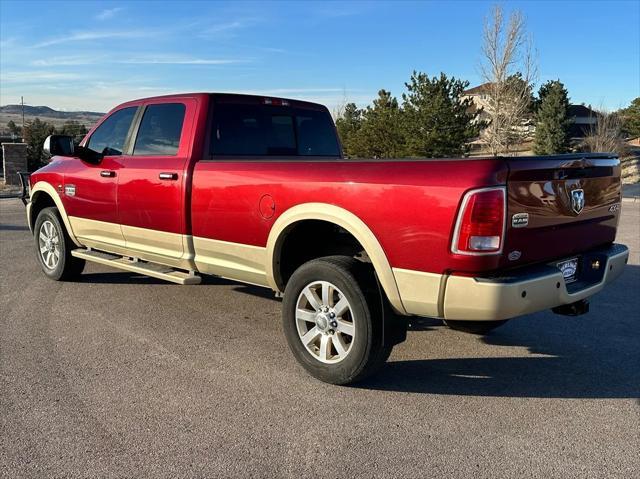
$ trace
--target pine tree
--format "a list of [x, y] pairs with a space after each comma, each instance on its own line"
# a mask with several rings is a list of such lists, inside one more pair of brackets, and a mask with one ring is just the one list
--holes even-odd
[[43, 122], [39, 118], [35, 118], [35, 120], [28, 122], [24, 128], [24, 141], [27, 145], [27, 158], [29, 171], [33, 171], [39, 168], [43, 165], [43, 144], [46, 137], [54, 133], [55, 129], [53, 125], [47, 122]]
[[363, 119], [362, 117], [363, 111], [356, 106], [355, 103], [349, 103], [345, 105], [340, 117], [336, 119], [336, 127], [345, 155], [350, 156], [354, 156], [354, 152], [351, 146], [354, 136], [361, 127]]
[[409, 156], [430, 157], [444, 157], [459, 156], [468, 152], [468, 143], [478, 135], [483, 124], [478, 121], [479, 112], [474, 111], [472, 100], [461, 98], [469, 83], [441, 73], [439, 77], [430, 78], [427, 74], [414, 71], [409, 82], [405, 84], [408, 92], [403, 94], [404, 128], [406, 139], [407, 152]]
[[7, 123], [7, 127], [12, 135], [17, 137], [21, 137], [22, 129], [19, 125], [18, 127], [13, 120], [11, 120]]
[[562, 83], [558, 80], [553, 80], [546, 83], [540, 87], [537, 103], [536, 114], [536, 125], [534, 147], [534, 152], [539, 155], [555, 154], [569, 152], [570, 142], [570, 134], [569, 129], [572, 121], [569, 115], [569, 100], [567, 91]]
[[397, 158], [403, 156], [405, 141], [401, 124], [401, 112], [397, 99], [389, 92], [383, 89], [378, 92], [378, 98], [373, 102], [373, 106], [368, 106], [364, 112], [361, 126], [349, 140], [349, 150], [353, 156], [360, 157], [389, 158]]
[[83, 136], [87, 134], [88, 130], [84, 124], [80, 124], [77, 120], [69, 120], [64, 123], [62, 127], [57, 130], [58, 134], [71, 136], [79, 140], [81, 140]]
[[630, 137], [636, 137], [640, 136], [640, 97], [636, 97], [631, 103], [629, 107], [623, 109], [619, 112], [623, 122], [623, 133]]

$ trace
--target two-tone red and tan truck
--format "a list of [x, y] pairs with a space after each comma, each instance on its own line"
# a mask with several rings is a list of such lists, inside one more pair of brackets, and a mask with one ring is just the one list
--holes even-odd
[[283, 330], [294, 356], [313, 376], [329, 383], [344, 384], [363, 379], [387, 359], [393, 346], [406, 337], [406, 317], [412, 315], [440, 318], [452, 327], [483, 334], [511, 318], [551, 308], [562, 314], [581, 314], [588, 310], [587, 299], [621, 274], [628, 257], [627, 247], [614, 243], [621, 207], [620, 163], [610, 154], [576, 154], [544, 157], [378, 160], [345, 159], [329, 111], [323, 106], [307, 102], [256, 96], [206, 93], [158, 97], [126, 102], [109, 112], [76, 147], [68, 137], [51, 136], [44, 147], [53, 156], [50, 163], [31, 175], [27, 214], [41, 268], [53, 280], [69, 280], [82, 272], [86, 260], [183, 284], [198, 284], [202, 275], [213, 275], [269, 288], [283, 295]]

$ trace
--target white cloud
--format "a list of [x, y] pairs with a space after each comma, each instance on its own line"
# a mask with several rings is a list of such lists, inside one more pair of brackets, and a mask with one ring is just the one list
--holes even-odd
[[141, 58], [133, 58], [125, 60], [120, 60], [115, 63], [134, 64], [155, 64], [178, 65], [224, 65], [241, 63], [245, 63], [249, 60], [233, 59], [214, 59], [169, 57], [143, 57]]
[[[270, 95], [282, 95], [303, 94], [316, 93], [314, 94], [333, 93], [344, 93], [345, 90], [342, 88], [279, 88], [277, 89], [270, 89], [260, 90], [246, 91], [244, 92], [249, 94]], [[357, 91], [355, 90], [349, 90], [352, 91]]]
[[244, 19], [236, 20], [224, 23], [215, 24], [207, 27], [200, 31], [200, 36], [204, 38], [234, 36], [237, 30], [244, 29], [259, 23], [259, 20], [254, 18], [246, 18]]
[[94, 64], [98, 62], [105, 57], [97, 55], [76, 55], [72, 56], [62, 56], [36, 60], [32, 61], [30, 65], [41, 67], [64, 66], [74, 66]]
[[3, 82], [12, 83], [20, 82], [23, 83], [36, 83], [46, 81], [58, 81], [77, 80], [85, 77], [75, 73], [68, 73], [48, 71], [4, 71], [0, 74], [0, 78]]
[[185, 57], [177, 55], [135, 56], [126, 58], [95, 54], [96, 55], [84, 55], [62, 56], [35, 60], [31, 62], [31, 66], [42, 67], [69, 66], [74, 66], [100, 64], [123, 64], [142, 65], [147, 64], [170, 65], [226, 65], [242, 63], [247, 63], [251, 60], [245, 59], [223, 59], [209, 58]]
[[34, 48], [39, 48], [66, 43], [87, 41], [109, 39], [126, 39], [146, 37], [152, 35], [152, 32], [138, 29], [137, 30], [127, 31], [78, 31], [64, 36], [51, 38], [33, 45]]
[[14, 38], [8, 38], [0, 40], [0, 48], [8, 48], [14, 46], [16, 42], [16, 39]]
[[119, 12], [123, 10], [123, 8], [121, 7], [114, 7], [116, 8], [106, 9], [102, 10], [100, 13], [95, 16], [96, 19], [102, 21], [107, 20], [112, 18]]

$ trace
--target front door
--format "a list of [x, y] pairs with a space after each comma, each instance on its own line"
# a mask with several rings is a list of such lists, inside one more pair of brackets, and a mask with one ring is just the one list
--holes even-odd
[[118, 176], [121, 170], [124, 149], [138, 106], [129, 106], [113, 112], [93, 131], [85, 145], [92, 150], [103, 153], [104, 157], [99, 164], [90, 164], [78, 159], [71, 160], [65, 172], [64, 189], [65, 208], [75, 235], [84, 245], [118, 252], [124, 245], [124, 239], [119, 223], [117, 204]]
[[132, 254], [145, 259], [181, 267], [188, 267], [183, 258], [186, 229], [185, 206], [185, 174], [190, 151], [190, 131], [183, 125], [191, 125], [196, 103], [189, 98], [169, 103], [151, 102], [143, 105], [141, 116], [129, 155], [123, 157], [123, 166], [119, 173], [118, 202], [119, 217], [127, 250]]

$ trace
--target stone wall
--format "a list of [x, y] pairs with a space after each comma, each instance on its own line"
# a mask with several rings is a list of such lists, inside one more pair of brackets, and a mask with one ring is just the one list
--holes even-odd
[[19, 185], [20, 181], [17, 172], [28, 172], [27, 159], [27, 145], [24, 143], [2, 143], [3, 157], [3, 168], [5, 184], [10, 185]]

